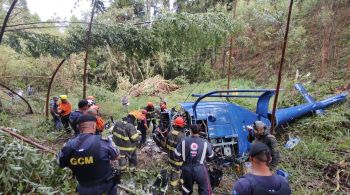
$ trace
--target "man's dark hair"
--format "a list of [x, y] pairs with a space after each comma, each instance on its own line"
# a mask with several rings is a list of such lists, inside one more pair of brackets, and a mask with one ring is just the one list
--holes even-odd
[[80, 108], [80, 109], [84, 107], [84, 106], [88, 106], [88, 101], [84, 99], [83, 99], [81, 100], [80, 100], [78, 104], [78, 108]]
[[265, 163], [269, 164], [271, 160], [271, 154], [270, 150], [266, 144], [258, 142], [259, 143], [256, 143], [252, 144], [252, 146], [249, 152], [249, 156], [250, 156], [256, 159], [261, 162], [267, 162]]
[[190, 126], [190, 129], [193, 134], [198, 134], [200, 132], [200, 128], [199, 125], [195, 124], [194, 124]]

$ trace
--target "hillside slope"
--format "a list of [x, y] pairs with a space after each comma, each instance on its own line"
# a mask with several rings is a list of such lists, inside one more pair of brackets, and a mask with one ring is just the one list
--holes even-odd
[[[282, 162], [279, 167], [285, 170], [290, 174], [290, 182], [292, 186], [294, 194], [307, 194], [314, 193], [318, 194], [345, 193], [349, 193], [350, 145], [350, 113], [349, 108], [350, 104], [348, 101], [340, 105], [336, 105], [327, 110], [326, 115], [322, 116], [312, 116], [302, 118], [282, 129], [278, 129], [278, 138], [280, 150], [282, 151]], [[2, 113], [0, 119], [2, 125], [14, 127], [20, 130], [21, 134], [25, 135], [37, 140], [54, 149], [58, 150], [68, 137], [60, 133], [53, 130], [51, 124], [46, 122], [42, 114], [33, 116], [27, 115], [20, 118], [16, 115], [10, 115]], [[195, 100], [188, 94], [195, 93], [203, 93], [218, 89], [224, 89], [226, 84], [226, 80], [219, 80], [210, 82], [183, 86], [178, 90], [169, 94], [160, 94], [168, 102], [169, 108], [176, 106], [179, 102]], [[96, 96], [101, 107], [101, 110], [105, 117], [112, 116], [116, 119], [120, 119], [124, 115], [120, 103], [120, 98], [124, 93], [114, 94], [100, 88], [95, 89], [92, 94]], [[341, 85], [342, 82], [330, 82], [323, 84], [307, 84], [306, 87], [310, 89], [310, 93], [317, 99], [321, 99], [335, 93], [331, 90]], [[149, 157], [143, 157], [140, 160], [140, 164], [145, 164], [145, 168], [150, 170], [148, 174], [140, 173], [136, 175], [139, 180], [152, 180], [155, 176], [156, 172], [159, 168], [164, 166], [164, 162], [159, 159], [153, 163], [149, 163]], [[290, 84], [284, 84], [285, 90], [280, 102], [280, 106], [289, 106], [302, 103], [303, 101], [302, 97], [292, 89]], [[225, 170], [225, 174], [220, 187], [216, 189], [216, 193], [221, 193], [226, 194], [230, 192], [233, 183], [237, 176], [233, 167]], [[146, 95], [138, 97], [132, 97], [128, 100], [131, 102], [130, 110], [142, 108], [148, 101], [159, 102], [159, 97], [150, 97]], [[67, 186], [67, 184], [57, 184], [57, 180], [45, 180], [45, 186], [51, 186], [45, 190], [52, 191], [58, 190], [67, 193], [74, 189], [74, 181]], [[49, 163], [44, 167], [36, 167], [35, 170], [39, 172], [44, 172], [49, 169], [55, 172], [57, 178], [64, 177], [70, 177], [67, 172], [58, 171], [53, 163]], [[271, 86], [258, 86], [252, 82], [244, 80], [232, 80], [231, 86], [239, 88], [262, 88]], [[288, 150], [283, 147], [287, 140], [288, 136], [295, 137], [299, 137], [302, 141], [292, 150]], [[255, 101], [243, 99], [234, 102], [254, 110], [256, 102]], [[22, 193], [32, 189], [37, 192], [43, 192], [39, 185], [29, 185], [22, 189]], [[8, 173], [12, 177], [19, 179], [23, 185], [23, 175], [13, 175], [19, 171], [13, 171]], [[69, 96], [75, 105], [78, 99], [76, 94], [70, 93]], [[27, 176], [29, 181], [40, 183], [38, 178]], [[6, 169], [14, 165], [10, 164], [1, 164], [2, 168]], [[50, 161], [51, 157], [43, 156], [43, 158]], [[25, 166], [18, 161], [18, 166]], [[34, 153], [40, 154], [40, 152], [35, 150]], [[3, 180], [0, 186], [4, 186]], [[6, 144], [1, 147], [7, 147]]]

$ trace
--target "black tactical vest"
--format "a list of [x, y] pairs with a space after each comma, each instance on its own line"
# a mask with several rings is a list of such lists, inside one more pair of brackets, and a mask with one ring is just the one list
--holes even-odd
[[[101, 144], [100, 145], [101, 137], [98, 135], [91, 135], [95, 138], [90, 139], [92, 143], [90, 144], [89, 148], [85, 149], [86, 150], [80, 148], [81, 144], [77, 148], [73, 148], [72, 147], [73, 151], [70, 156], [69, 163], [69, 167], [73, 172], [77, 179], [80, 185], [85, 186], [89, 186], [96, 185], [105, 181], [112, 175], [112, 169], [109, 160], [103, 160], [100, 158]], [[81, 142], [82, 143], [86, 142], [89, 137]]]
[[252, 191], [253, 192], [252, 195], [289, 195], [291, 194], [291, 190], [289, 186], [288, 185], [287, 181], [284, 180], [284, 178], [280, 177], [281, 179], [281, 186], [279, 190], [275, 191], [268, 191], [258, 184], [254, 176], [250, 174], [246, 174], [248, 175], [245, 175], [241, 178], [247, 178], [250, 183]]

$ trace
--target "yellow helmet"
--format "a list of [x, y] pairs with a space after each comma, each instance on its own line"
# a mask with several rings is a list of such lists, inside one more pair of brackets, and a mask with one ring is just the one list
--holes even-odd
[[60, 99], [63, 100], [67, 100], [67, 95], [60, 95]]

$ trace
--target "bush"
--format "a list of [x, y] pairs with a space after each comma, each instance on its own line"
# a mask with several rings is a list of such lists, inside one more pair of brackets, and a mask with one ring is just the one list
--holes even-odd
[[179, 76], [173, 79], [174, 84], [179, 85], [184, 85], [189, 84], [189, 80], [184, 76]]

